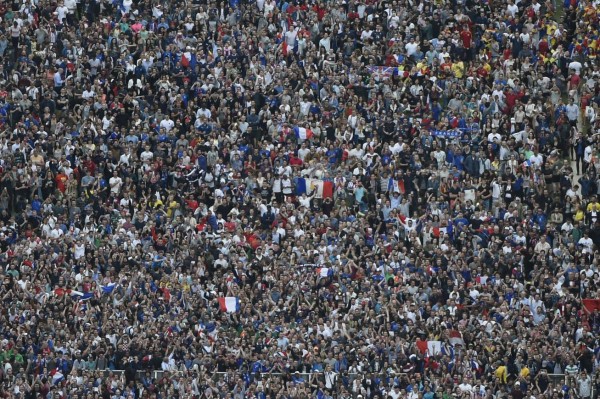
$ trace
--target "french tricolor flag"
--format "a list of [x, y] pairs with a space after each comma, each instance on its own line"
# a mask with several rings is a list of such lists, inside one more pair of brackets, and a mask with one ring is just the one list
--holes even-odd
[[488, 276], [479, 276], [475, 278], [476, 283], [483, 285], [487, 285]]
[[93, 293], [85, 293], [78, 291], [70, 289], [69, 289], [58, 288], [54, 290], [54, 295], [57, 296], [69, 295], [73, 300], [88, 300], [92, 298], [94, 296]]
[[294, 127], [294, 131], [296, 135], [297, 138], [304, 140], [310, 139], [314, 136], [312, 130], [301, 127]]
[[57, 385], [62, 381], [64, 380], [64, 375], [57, 369], [52, 373], [51, 371], [52, 377], [52, 385]]
[[464, 346], [465, 344], [463, 338], [462, 333], [457, 330], [451, 330], [449, 333], [449, 343], [453, 346], [457, 345], [461, 345]]
[[109, 284], [101, 286], [101, 290], [103, 294], [111, 294], [114, 290], [116, 286], [116, 284], [114, 283], [109, 283]]
[[91, 299], [94, 295], [91, 293], [85, 293], [78, 291], [68, 289], [70, 290], [66, 290], [66, 293], [71, 296], [72, 299], [75, 300], [83, 301]]
[[220, 297], [219, 299], [218, 297], [219, 307], [220, 311], [230, 313], [240, 312], [240, 305], [239, 298], [235, 297]]
[[324, 278], [329, 277], [333, 275], [333, 269], [329, 268], [317, 268], [317, 272], [319, 276]]

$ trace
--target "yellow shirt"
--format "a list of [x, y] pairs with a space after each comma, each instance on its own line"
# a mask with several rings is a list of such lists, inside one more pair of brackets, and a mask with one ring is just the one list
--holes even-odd
[[583, 211], [580, 210], [576, 212], [574, 216], [574, 221], [579, 222], [583, 220], [585, 215]]
[[522, 368], [520, 372], [520, 376], [525, 378], [529, 376], [530, 372], [529, 368], [525, 366], [525, 367]]
[[495, 372], [495, 376], [500, 379], [501, 382], [506, 383], [507, 381], [507, 367], [502, 365], [497, 368]]
[[600, 210], [600, 203], [596, 202], [592, 203], [591, 201], [587, 206], [586, 210], [588, 211], [586, 212], [590, 212], [593, 210]]
[[174, 210], [178, 207], [178, 203], [176, 201], [172, 201], [168, 204], [167, 215], [169, 217], [173, 216], [172, 215]]
[[456, 63], [454, 63], [451, 68], [456, 78], [462, 78], [464, 75], [464, 65], [462, 61]]

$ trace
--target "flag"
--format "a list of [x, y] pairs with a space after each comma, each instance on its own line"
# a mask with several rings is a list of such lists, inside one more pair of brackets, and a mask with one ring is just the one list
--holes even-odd
[[392, 76], [397, 73], [397, 68], [392, 67], [378, 66], [370, 66], [366, 69], [368, 69], [369, 73], [378, 77], [387, 78]]
[[396, 193], [401, 193], [400, 187], [399, 185], [399, 181], [395, 179], [391, 178], [389, 178], [388, 183], [388, 191], [392, 193], [398, 192]]
[[239, 312], [240, 310], [240, 303], [238, 298], [236, 297], [220, 297], [219, 299], [218, 297], [219, 307], [220, 311], [225, 312], [232, 313]]
[[297, 178], [296, 183], [296, 194], [299, 195], [305, 194], [307, 191], [307, 183], [305, 178]]
[[216, 324], [211, 322], [207, 323], [200, 322], [197, 327], [196, 330], [197, 332], [202, 333], [202, 332], [213, 333], [216, 329]]
[[184, 52], [181, 57], [181, 64], [184, 68], [188, 68], [190, 66], [191, 54], [190, 52]]
[[103, 294], [111, 294], [114, 290], [116, 286], [116, 284], [114, 283], [110, 283], [104, 286], [101, 286], [101, 290]]
[[324, 187], [323, 183], [325, 183], [321, 180], [315, 179], [308, 179], [307, 182], [307, 187], [310, 187], [310, 194], [319, 199], [323, 198], [323, 191]]
[[74, 313], [77, 313], [81, 311], [85, 313], [87, 310], [87, 306], [85, 301], [83, 300], [79, 300], [74, 303], [73, 309]]
[[439, 341], [428, 341], [427, 343], [428, 351], [428, 355], [430, 356], [434, 356], [438, 355], [441, 351], [441, 342]]
[[64, 380], [64, 376], [57, 368], [52, 376], [52, 383], [53, 385], [57, 385], [59, 383], [63, 380]]
[[488, 276], [479, 276], [475, 278], [477, 284], [483, 285], [487, 285]]
[[287, 56], [288, 52], [288, 45], [285, 39], [283, 39], [282, 44], [282, 52], [284, 56]]
[[312, 130], [301, 127], [294, 127], [294, 131], [297, 138], [304, 140], [310, 139], [314, 136]]
[[323, 198], [333, 198], [333, 189], [334, 187], [333, 182], [329, 181], [324, 181], [323, 184]]
[[449, 340], [450, 344], [454, 346], [456, 345], [460, 345], [464, 346], [465, 344], [463, 338], [462, 333], [457, 330], [451, 330], [449, 334]]
[[68, 289], [70, 290], [66, 290], [66, 293], [71, 296], [72, 299], [81, 301], [84, 300], [88, 300], [92, 298], [94, 294], [90, 293], [85, 293], [78, 291]]
[[593, 313], [596, 309], [600, 310], [600, 299], [589, 299], [587, 298], [582, 300], [582, 304], [585, 309], [588, 313]]
[[333, 269], [329, 268], [324, 268], [324, 267], [322, 268], [318, 268], [316, 269], [319, 276], [325, 278], [325, 277], [329, 277], [333, 275]]

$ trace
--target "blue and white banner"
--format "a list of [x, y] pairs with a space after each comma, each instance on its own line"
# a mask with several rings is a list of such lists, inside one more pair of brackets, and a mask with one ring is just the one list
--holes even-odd
[[460, 138], [462, 134], [463, 133], [459, 130], [445, 130], [447, 131], [439, 130], [432, 130], [431, 134], [436, 137], [453, 138]]

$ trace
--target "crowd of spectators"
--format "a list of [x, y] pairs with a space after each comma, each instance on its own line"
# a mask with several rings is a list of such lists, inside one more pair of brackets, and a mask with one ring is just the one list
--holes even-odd
[[600, 393], [600, 313], [594, 309], [599, 290], [600, 190], [598, 133], [600, 125], [599, 2], [587, 0], [401, 0], [234, 0], [226, 1], [86, 0], [13, 0], [0, 3], [0, 322], [0, 398], [233, 398], [363, 398], [422, 399], [481, 398], [590, 399]]

